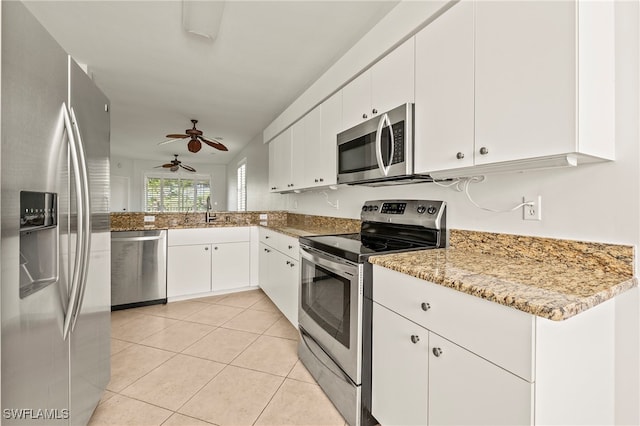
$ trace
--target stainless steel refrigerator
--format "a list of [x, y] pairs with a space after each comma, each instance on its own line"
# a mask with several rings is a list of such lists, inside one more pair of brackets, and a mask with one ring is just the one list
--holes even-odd
[[2, 1], [1, 6], [1, 144], [0, 149], [1, 273], [0, 277], [1, 341], [1, 424], [86, 424], [99, 401], [110, 378], [110, 295], [109, 142], [110, 134], [109, 101], [82, 69], [75, 63], [19, 1]]

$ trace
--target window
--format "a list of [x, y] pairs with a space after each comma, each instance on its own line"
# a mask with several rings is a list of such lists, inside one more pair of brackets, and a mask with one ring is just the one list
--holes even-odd
[[246, 211], [247, 207], [246, 202], [247, 195], [246, 190], [246, 159], [244, 159], [238, 164], [237, 173], [237, 211]]
[[161, 175], [145, 175], [145, 211], [150, 212], [174, 212], [197, 211], [206, 211], [206, 198], [211, 195], [210, 186], [210, 177], [202, 175], [194, 177], [169, 177]]

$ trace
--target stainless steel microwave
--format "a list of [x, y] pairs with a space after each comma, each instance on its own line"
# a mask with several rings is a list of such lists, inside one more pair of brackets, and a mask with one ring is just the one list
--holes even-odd
[[412, 103], [408, 103], [381, 114], [339, 134], [337, 138], [337, 165], [338, 172], [337, 179], [338, 183], [371, 185], [372, 186], [430, 181], [431, 177], [424, 175], [418, 176], [414, 175], [413, 159], [414, 131], [413, 124], [414, 112]]

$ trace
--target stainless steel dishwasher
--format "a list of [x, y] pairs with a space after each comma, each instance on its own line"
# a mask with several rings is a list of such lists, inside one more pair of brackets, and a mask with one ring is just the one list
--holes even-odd
[[161, 303], [167, 303], [167, 268], [166, 264], [167, 246], [167, 230], [146, 230], [144, 231], [112, 231], [111, 236], [111, 300], [112, 310], [116, 310]]

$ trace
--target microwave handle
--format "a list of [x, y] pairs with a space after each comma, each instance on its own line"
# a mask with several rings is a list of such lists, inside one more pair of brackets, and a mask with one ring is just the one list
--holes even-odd
[[[380, 119], [378, 124], [378, 128], [376, 134], [376, 158], [379, 168], [382, 172], [384, 176], [388, 175], [390, 166], [391, 166], [393, 160], [395, 143], [392, 124], [386, 112]], [[389, 132], [391, 140], [391, 153], [389, 161], [389, 164], [385, 166], [382, 156], [382, 131], [385, 126], [389, 127]]]

